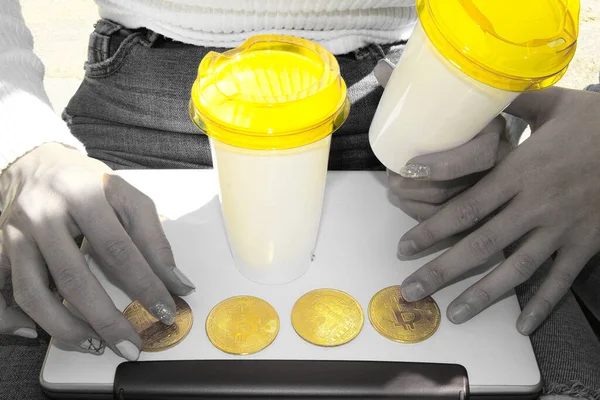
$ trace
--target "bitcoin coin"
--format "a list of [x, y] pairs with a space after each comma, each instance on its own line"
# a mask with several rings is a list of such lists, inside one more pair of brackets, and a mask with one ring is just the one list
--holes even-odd
[[364, 315], [360, 304], [351, 296], [341, 291], [333, 289], [317, 289], [302, 296], [294, 305], [291, 316], [293, 327], [300, 337], [313, 344], [321, 346], [338, 346], [350, 342], [359, 334], [364, 324]]
[[433, 335], [438, 328], [440, 323], [440, 312], [436, 302], [430, 297], [411, 303], [404, 300], [401, 294], [400, 286], [392, 286], [379, 291], [370, 301], [368, 312], [370, 321], [374, 328], [383, 336], [394, 341], [405, 343], [416, 343], [424, 340]]
[[193, 317], [192, 312], [188, 304], [182, 299], [178, 297], [174, 297], [176, 308], [175, 322], [171, 325], [164, 324], [154, 317], [137, 301], [132, 302], [123, 312], [124, 316], [128, 319], [142, 340], [142, 351], [151, 352], [157, 352], [166, 350], [173, 347], [183, 341], [190, 331], [193, 324]]
[[251, 296], [237, 296], [226, 299], [215, 306], [210, 312], [206, 321], [206, 331], [209, 339], [214, 346], [227, 353], [238, 355], [248, 355], [264, 349], [274, 341], [279, 331], [279, 317], [274, 308], [264, 300]]

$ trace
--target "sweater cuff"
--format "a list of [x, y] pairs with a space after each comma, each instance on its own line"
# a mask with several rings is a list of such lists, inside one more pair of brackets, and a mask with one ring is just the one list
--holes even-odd
[[11, 93], [9, 98], [0, 100], [0, 119], [9, 122], [0, 131], [0, 174], [9, 166], [26, 153], [45, 143], [55, 142], [70, 146], [87, 155], [84, 145], [72, 135], [66, 124], [54, 111], [49, 105], [37, 97], [25, 91], [21, 91], [17, 93]]

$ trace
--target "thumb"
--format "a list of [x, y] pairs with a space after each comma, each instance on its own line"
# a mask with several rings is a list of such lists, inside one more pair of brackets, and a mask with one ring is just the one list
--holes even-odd
[[573, 90], [560, 87], [555, 86], [548, 88], [519, 94], [517, 98], [506, 107], [505, 112], [514, 116], [521, 118], [532, 126], [532, 131], [554, 116], [554, 112], [564, 99]]
[[[37, 338], [36, 326], [32, 319], [27, 316], [23, 311], [17, 308], [9, 308], [1, 292], [0, 295], [0, 334], [9, 334], [29, 338]], [[2, 253], [2, 238], [0, 230], [0, 291], [6, 286], [6, 283], [10, 275], [11, 268], [9, 258]]]

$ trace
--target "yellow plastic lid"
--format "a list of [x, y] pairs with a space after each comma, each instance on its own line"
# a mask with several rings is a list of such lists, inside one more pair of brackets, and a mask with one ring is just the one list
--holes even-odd
[[543, 89], [556, 83], [564, 74], [575, 52], [578, 35], [579, 1], [573, 0], [417, 0], [417, 8], [421, 25], [432, 43], [446, 59], [474, 79], [494, 87], [510, 91], [529, 91]]
[[192, 87], [190, 113], [192, 119], [200, 129], [215, 140], [237, 147], [260, 150], [280, 150], [298, 147], [318, 141], [335, 131], [345, 120], [349, 111], [349, 103], [346, 92], [346, 85], [340, 74], [339, 66], [334, 56], [320, 45], [300, 38], [281, 35], [256, 35], [239, 47], [222, 53], [210, 52], [204, 57], [199, 66], [197, 78]]

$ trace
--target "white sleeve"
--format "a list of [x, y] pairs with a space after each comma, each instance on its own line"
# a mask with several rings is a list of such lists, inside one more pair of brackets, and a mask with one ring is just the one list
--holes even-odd
[[25, 24], [20, 7], [19, 0], [0, 0], [0, 172], [17, 159], [41, 144], [49, 142], [57, 142], [74, 147], [85, 153], [84, 145], [72, 136], [64, 121], [53, 111], [43, 85], [44, 67], [41, 61], [33, 52], [33, 36]]

